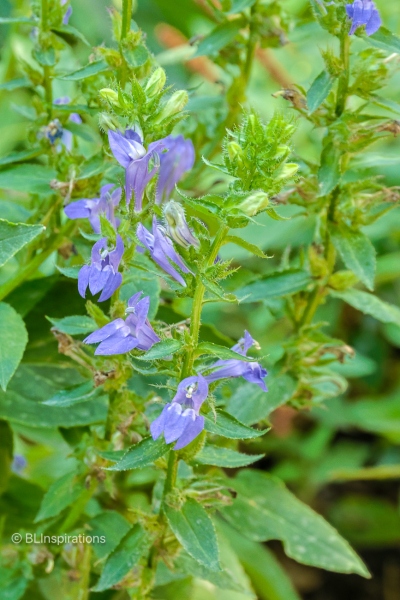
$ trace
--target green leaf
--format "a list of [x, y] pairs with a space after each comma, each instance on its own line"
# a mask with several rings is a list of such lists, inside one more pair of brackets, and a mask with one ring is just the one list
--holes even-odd
[[334, 245], [346, 266], [349, 269], [365, 284], [368, 289], [373, 291], [376, 267], [376, 253], [374, 247], [366, 235], [359, 231], [354, 231], [344, 225], [338, 226], [334, 225], [330, 225], [329, 232]]
[[69, 43], [71, 43], [71, 39], [77, 39], [83, 42], [87, 46], [91, 45], [80, 31], [74, 27], [68, 24], [69, 25], [64, 25], [57, 27], [51, 29], [57, 35]]
[[379, 30], [371, 36], [364, 36], [363, 40], [371, 45], [390, 53], [400, 54], [400, 38], [394, 34], [386, 28], [381, 26]]
[[247, 425], [252, 425], [266, 418], [278, 407], [286, 403], [292, 398], [297, 386], [296, 380], [286, 374], [282, 374], [275, 377], [269, 376], [267, 380], [269, 393], [266, 393], [258, 387], [250, 383], [246, 383], [238, 388], [233, 394], [228, 403], [229, 410], [238, 420]]
[[224, 411], [217, 409], [216, 412], [217, 417], [215, 422], [212, 415], [205, 415], [205, 429], [210, 433], [231, 439], [250, 439], [264, 435], [267, 430], [257, 430], [247, 426], [236, 419], [235, 417]]
[[372, 294], [355, 289], [351, 289], [339, 292], [337, 291], [331, 293], [331, 295], [344, 301], [363, 313], [367, 314], [384, 323], [394, 323], [400, 326], [400, 309], [396, 306], [385, 302], [376, 296]]
[[104, 566], [99, 581], [93, 589], [95, 591], [103, 591], [112, 587], [119, 583], [138, 562], [148, 547], [148, 535], [140, 525], [136, 524], [122, 540], [118, 546], [108, 558]]
[[262, 301], [268, 298], [281, 297], [287, 295], [293, 294], [306, 289], [312, 281], [311, 277], [306, 271], [300, 270], [288, 270], [270, 275], [256, 281], [240, 289], [236, 293], [242, 303], [248, 303]]
[[82, 402], [84, 402], [90, 399], [97, 393], [98, 389], [94, 387], [94, 381], [88, 381], [78, 386], [66, 390], [62, 390], [47, 400], [42, 403], [48, 406], [58, 406], [67, 407]]
[[75, 472], [70, 472], [54, 482], [49, 488], [44, 496], [38, 513], [35, 519], [35, 522], [39, 522], [48, 518], [59, 515], [60, 512], [75, 502], [79, 497], [84, 488], [83, 488], [82, 484], [77, 481]]
[[312, 84], [307, 94], [307, 102], [309, 114], [313, 114], [319, 107], [324, 101], [327, 97], [333, 86], [334, 80], [330, 74], [324, 69], [317, 77]]
[[86, 334], [90, 333], [94, 331], [98, 328], [96, 322], [89, 317], [82, 315], [78, 315], [74, 316], [70, 316], [59, 319], [48, 317], [46, 317], [58, 331], [71, 335]]
[[185, 502], [181, 508], [177, 510], [169, 506], [165, 506], [164, 510], [169, 524], [173, 532], [188, 554], [198, 562], [213, 571], [219, 571], [219, 552], [215, 529], [213, 524], [205, 509], [193, 499], [189, 498]]
[[53, 191], [50, 186], [50, 181], [56, 178], [56, 173], [53, 169], [37, 164], [20, 164], [0, 171], [0, 188], [36, 194], [51, 195]]
[[151, 437], [147, 437], [127, 451], [125, 455], [115, 464], [107, 469], [111, 471], [121, 471], [140, 468], [143, 468], [152, 464], [156, 460], [163, 456], [169, 449], [169, 445], [167, 445], [162, 437], [155, 441]]
[[275, 557], [274, 553], [265, 546], [247, 539], [239, 534], [232, 528], [225, 523], [221, 523], [220, 526], [236, 553], [240, 561], [244, 567], [260, 600], [301, 600], [294, 588], [292, 582], [279, 562]]
[[7, 81], [0, 84], [0, 90], [11, 91], [21, 88], [26, 87], [30, 87], [31, 83], [27, 77], [20, 77], [22, 78], [18, 78]]
[[10, 259], [21, 249], [29, 243], [44, 231], [45, 227], [41, 225], [29, 225], [22, 223], [12, 223], [3, 219], [0, 219], [0, 266], [2, 266]]
[[62, 273], [66, 277], [74, 279], [78, 279], [78, 276], [79, 272], [83, 265], [79, 266], [68, 267], [62, 268], [64, 267], [57, 266], [57, 270]]
[[239, 13], [243, 11], [247, 8], [251, 7], [255, 4], [256, 0], [231, 0], [231, 8], [229, 9], [228, 14], [232, 14]]
[[[0, 166], [3, 166], [9, 164], [21, 162], [34, 158], [39, 155], [43, 151], [37, 148], [25, 151], [20, 151], [12, 152], [4, 157], [0, 158]], [[0, 88], [1, 90], [1, 85]]]
[[32, 427], [47, 428], [63, 427], [67, 428], [105, 422], [108, 409], [106, 397], [103, 396], [69, 408], [44, 406], [42, 402], [53, 396], [62, 388], [76, 384], [82, 383], [82, 379], [75, 369], [67, 368], [46, 364], [42, 366], [23, 364], [19, 367], [9, 385], [6, 393], [0, 391], [0, 417], [9, 421]]
[[73, 72], [58, 77], [59, 79], [71, 81], [78, 81], [83, 80], [103, 72], [107, 71], [109, 68], [108, 64], [103, 60], [99, 60], [91, 63]]
[[28, 336], [23, 319], [12, 307], [5, 303], [0, 303], [0, 387], [5, 391], [10, 380], [17, 368], [21, 360], [28, 340]]
[[27, 24], [33, 26], [35, 25], [35, 20], [32, 19], [27, 17], [11, 17], [7, 18], [1, 17], [0, 20], [0, 24]]
[[204, 465], [209, 465], [228, 468], [234, 468], [247, 466], [259, 460], [264, 457], [264, 454], [253, 455], [249, 455], [227, 448], [211, 445], [206, 445], [196, 457], [195, 456], [194, 462]]
[[181, 349], [183, 345], [181, 341], [172, 339], [167, 339], [156, 344], [148, 351], [144, 355], [135, 357], [138, 359], [148, 361], [152, 360], [156, 360], [164, 357], [169, 356], [175, 353]]
[[120, 514], [115, 511], [108, 510], [101, 513], [89, 521], [88, 524], [90, 531], [89, 535], [99, 537], [104, 536], [105, 540], [104, 543], [100, 542], [93, 542], [92, 547], [97, 558], [99, 559], [103, 559], [111, 553], [118, 545], [123, 537], [127, 534], [131, 527], [130, 523]]
[[140, 45], [132, 49], [123, 49], [122, 53], [129, 66], [134, 69], [142, 66], [150, 59], [150, 55], [147, 49], [144, 45]]
[[236, 19], [217, 26], [199, 43], [196, 53], [194, 57], [206, 55], [214, 55], [231, 42], [239, 32], [243, 25], [242, 19]]
[[336, 144], [332, 142], [328, 142], [324, 147], [321, 157], [321, 163], [318, 174], [319, 186], [319, 197], [329, 195], [338, 184], [341, 178], [340, 163], [342, 153]]
[[244, 356], [226, 347], [216, 344], [209, 342], [201, 342], [198, 346], [196, 352], [196, 356], [209, 355], [215, 356], [221, 359], [225, 359], [229, 360], [232, 359], [239, 360], [245, 362], [252, 362], [256, 358]]
[[286, 555], [302, 563], [342, 573], [355, 573], [369, 578], [368, 570], [349, 545], [332, 526], [310, 508], [298, 500], [292, 493], [287, 490], [281, 481], [267, 474], [257, 471], [246, 470], [239, 473], [235, 480], [230, 479], [229, 484], [234, 486], [238, 492], [238, 496], [232, 505], [221, 510], [222, 514], [232, 525], [246, 536], [255, 541], [282, 540]]
[[251, 253], [261, 258], [271, 258], [263, 252], [258, 246], [247, 241], [237, 236], [232, 235], [226, 237], [224, 243], [233, 243], [247, 250]]

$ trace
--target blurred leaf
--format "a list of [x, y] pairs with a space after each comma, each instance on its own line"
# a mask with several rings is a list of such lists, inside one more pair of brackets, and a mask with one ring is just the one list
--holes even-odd
[[4, 600], [20, 600], [23, 596], [27, 588], [29, 582], [28, 578], [23, 575], [17, 575], [9, 568], [11, 567], [6, 568], [0, 567], [0, 597]]
[[77, 480], [75, 471], [66, 474], [51, 485], [43, 498], [39, 512], [34, 522], [39, 522], [48, 518], [59, 515], [61, 511], [74, 503], [78, 499], [84, 488], [81, 483]]
[[169, 506], [164, 508], [168, 522], [174, 534], [190, 556], [200, 563], [213, 571], [219, 571], [219, 553], [216, 535], [214, 526], [210, 518], [204, 508], [192, 498], [188, 498], [181, 508], [177, 510]]
[[73, 72], [66, 74], [62, 76], [58, 76], [59, 79], [70, 81], [78, 81], [83, 80], [103, 72], [107, 71], [109, 68], [108, 64], [103, 60], [99, 60], [91, 63]]
[[228, 14], [233, 14], [238, 13], [243, 11], [247, 8], [251, 7], [255, 4], [256, 0], [231, 0], [230, 7]]
[[142, 66], [150, 59], [150, 55], [146, 47], [142, 45], [140, 45], [133, 49], [123, 49], [123, 55], [128, 64], [132, 68], [137, 68]]
[[20, 77], [22, 78], [18, 78], [4, 82], [0, 84], [0, 90], [11, 91], [21, 88], [25, 87], [29, 87], [31, 85], [29, 79], [26, 77]]
[[92, 546], [95, 554], [98, 559], [103, 559], [111, 553], [117, 547], [121, 540], [127, 533], [131, 527], [130, 523], [120, 514], [113, 510], [108, 510], [102, 512], [87, 523], [90, 529], [90, 534], [92, 537], [97, 536], [99, 537], [104, 536], [106, 542], [93, 542]]
[[0, 387], [5, 391], [9, 382], [16, 370], [21, 360], [28, 341], [28, 336], [24, 322], [21, 317], [12, 307], [5, 303], [0, 303]]
[[386, 28], [381, 26], [378, 31], [371, 36], [363, 36], [364, 41], [371, 45], [388, 52], [391, 54], [393, 53], [400, 54], [400, 38], [391, 32]]
[[51, 406], [68, 407], [81, 402], [84, 402], [90, 399], [98, 392], [98, 388], [94, 388], [94, 383], [92, 380], [84, 383], [76, 387], [60, 391], [55, 395], [43, 402], [44, 405]]
[[90, 333], [94, 331], [98, 328], [96, 322], [89, 317], [82, 315], [77, 315], [75, 316], [70, 316], [59, 319], [48, 317], [46, 317], [55, 328], [59, 331], [71, 335], [86, 334]]
[[112, 587], [119, 583], [138, 562], [148, 546], [149, 541], [148, 536], [140, 524], [136, 524], [122, 540], [114, 551], [110, 554], [105, 563], [99, 580], [95, 587], [91, 588], [95, 591], [102, 591]]
[[204, 415], [205, 419], [205, 429], [210, 433], [231, 439], [250, 439], [264, 435], [267, 430], [261, 430], [253, 429], [238, 421], [235, 417], [224, 411], [217, 409], [216, 412], [216, 422], [212, 415]]
[[71, 25], [67, 24], [68, 25], [64, 25], [51, 29], [54, 33], [69, 43], [73, 42], [75, 40], [79, 40], [83, 42], [87, 46], [91, 46], [83, 34], [77, 29]]
[[296, 592], [290, 579], [274, 555], [272, 551], [265, 546], [249, 540], [242, 536], [234, 529], [229, 526], [225, 523], [221, 522], [221, 526], [225, 534], [232, 545], [239, 558], [250, 578], [260, 600], [300, 600], [300, 596]]
[[3, 219], [0, 219], [0, 266], [2, 266], [20, 250], [44, 231], [45, 227], [41, 225], [29, 225], [22, 223], [12, 223]]
[[37, 164], [22, 164], [0, 171], [0, 188], [37, 194], [50, 195], [54, 193], [50, 186], [50, 181], [56, 178], [56, 173], [53, 169]]
[[208, 342], [201, 342], [197, 347], [196, 354], [197, 356], [208, 355], [216, 356], [220, 359], [231, 360], [239, 360], [245, 362], [251, 362], [255, 360], [255, 358], [245, 356], [236, 352], [235, 351], [220, 345]]
[[209, 465], [230, 468], [244, 467], [257, 461], [264, 457], [264, 454], [253, 455], [249, 455], [238, 452], [229, 448], [225, 448], [212, 445], [206, 445], [196, 457], [195, 456], [194, 462], [205, 465]]
[[216, 26], [198, 45], [195, 57], [206, 55], [214, 55], [231, 42], [239, 32], [243, 25], [242, 19], [235, 19]]
[[[1, 158], [0, 159], [0, 166], [20, 162], [33, 158], [42, 153], [42, 149], [34, 149], [23, 151], [19, 151], [13, 152]], [[1, 85], [0, 88], [1, 90]]]
[[136, 469], [146, 467], [165, 454], [169, 450], [170, 446], [166, 444], [162, 437], [155, 441], [151, 437], [147, 437], [127, 451], [125, 455], [114, 465], [112, 467], [108, 467], [108, 470], [115, 471], [123, 471], [131, 469]]
[[317, 77], [312, 84], [307, 94], [307, 104], [310, 115], [315, 112], [327, 97], [332, 88], [335, 81], [333, 77], [327, 71], [323, 70]]
[[247, 470], [239, 473], [235, 480], [229, 480], [238, 492], [238, 496], [232, 506], [222, 509], [222, 515], [236, 528], [247, 537], [256, 541], [263, 541], [278, 539], [283, 542], [286, 554], [290, 557], [302, 563], [344, 573], [356, 573], [365, 577], [370, 577], [367, 569], [345, 540], [320, 516], [290, 493], [279, 480], [265, 473]]
[[340, 292], [331, 292], [331, 295], [344, 301], [358, 310], [373, 317], [378, 320], [384, 323], [394, 323], [400, 326], [400, 308], [385, 302], [376, 296], [372, 294], [355, 289], [350, 289]]
[[57, 270], [67, 277], [70, 278], [74, 279], [78, 279], [78, 276], [79, 272], [83, 265], [79, 266], [67, 267], [64, 268], [57, 265]]
[[181, 341], [172, 339], [167, 339], [156, 344], [148, 351], [144, 354], [135, 358], [148, 361], [155, 360], [169, 356], [177, 352], [182, 348], [183, 344]]
[[242, 303], [248, 303], [261, 301], [267, 298], [279, 297], [295, 293], [299, 291], [305, 290], [312, 281], [311, 277], [306, 271], [298, 270], [289, 270], [280, 272], [267, 276], [248, 285], [240, 289], [236, 293]]
[[319, 187], [319, 196], [321, 197], [330, 194], [338, 184], [341, 178], [340, 165], [340, 161], [342, 154], [342, 152], [334, 142], [328, 142], [324, 147], [321, 157], [321, 165], [318, 173]]
[[238, 419], [243, 423], [247, 425], [252, 425], [266, 418], [278, 407], [286, 403], [292, 398], [297, 386], [297, 382], [288, 375], [284, 374], [268, 379], [268, 393], [250, 383], [246, 383], [238, 388], [231, 397], [228, 404], [229, 411]]
[[354, 272], [357, 277], [365, 284], [368, 289], [373, 290], [376, 267], [376, 252], [374, 247], [366, 235], [359, 231], [354, 231], [347, 227], [343, 224], [339, 226], [331, 224], [329, 230], [333, 243], [340, 255], [347, 268]]

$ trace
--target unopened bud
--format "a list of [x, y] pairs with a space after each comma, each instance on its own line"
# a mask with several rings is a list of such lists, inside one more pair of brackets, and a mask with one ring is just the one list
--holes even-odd
[[176, 243], [185, 248], [192, 246], [198, 248], [200, 244], [196, 237], [194, 236], [187, 223], [183, 207], [178, 203], [172, 200], [170, 200], [165, 206], [164, 213], [166, 230], [168, 234]]
[[254, 216], [260, 212], [268, 207], [270, 203], [268, 196], [265, 192], [258, 191], [245, 198], [240, 205], [240, 209], [248, 216]]
[[238, 143], [233, 141], [232, 141], [228, 143], [227, 148], [228, 154], [231, 161], [233, 161], [238, 158], [242, 157], [243, 153], [242, 149]]
[[146, 85], [145, 89], [147, 96], [151, 98], [155, 96], [162, 91], [165, 85], [166, 81], [166, 74], [164, 70], [159, 66], [153, 73], [150, 77]]
[[120, 106], [118, 93], [113, 90], [110, 88], [104, 88], [99, 91], [100, 96], [115, 106]]
[[181, 90], [174, 93], [167, 102], [160, 114], [157, 120], [162, 121], [178, 113], [183, 110], [187, 103], [189, 99], [188, 92]]
[[98, 118], [99, 120], [99, 126], [102, 131], [107, 132], [109, 129], [114, 130], [118, 129], [119, 126], [117, 122], [115, 122], [111, 115], [110, 115], [106, 113], [100, 113]]
[[293, 178], [296, 174], [300, 166], [294, 163], [288, 163], [284, 165], [283, 166], [277, 174], [276, 179], [279, 180], [284, 180]]
[[277, 151], [274, 158], [277, 159], [283, 159], [287, 158], [290, 154], [291, 153], [291, 149], [289, 146], [282, 144], [284, 145], [280, 145], [277, 147]]

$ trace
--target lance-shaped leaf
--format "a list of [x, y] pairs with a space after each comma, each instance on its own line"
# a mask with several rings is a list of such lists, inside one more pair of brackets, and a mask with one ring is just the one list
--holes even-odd
[[103, 60], [99, 60], [91, 63], [73, 72], [58, 77], [61, 79], [71, 81], [78, 81], [83, 80], [103, 72], [107, 71], [109, 68], [108, 64]]
[[194, 462], [205, 465], [217, 466], [227, 468], [235, 468], [247, 466], [259, 460], [264, 457], [264, 454], [250, 455], [235, 451], [229, 448], [226, 448], [213, 445], [206, 445], [196, 457], [195, 456]]
[[41, 506], [38, 514], [34, 522], [38, 522], [57, 515], [63, 510], [74, 503], [77, 500], [84, 489], [82, 483], [77, 480], [75, 472], [70, 472], [54, 482], [50, 487], [43, 498]]
[[104, 539], [104, 543], [101, 541], [97, 542], [93, 541], [92, 547], [97, 558], [103, 559], [115, 550], [121, 540], [128, 532], [131, 528], [130, 523], [118, 512], [111, 510], [101, 512], [89, 521], [88, 525], [90, 529], [89, 535], [93, 537], [98, 536], [99, 540], [103, 535]]
[[97, 325], [95, 321], [89, 317], [82, 315], [78, 315], [74, 316], [70, 316], [59, 319], [54, 318], [46, 317], [58, 331], [68, 334], [73, 335], [84, 334], [86, 335], [96, 330], [97, 329]]
[[213, 55], [218, 52], [233, 40], [239, 32], [243, 25], [243, 19], [235, 19], [217, 26], [200, 42], [196, 52], [195, 57], [206, 55]]
[[319, 185], [320, 189], [319, 194], [321, 197], [330, 194], [338, 184], [341, 178], [340, 163], [341, 156], [342, 154], [339, 148], [334, 142], [328, 140], [324, 147], [321, 157], [321, 162], [318, 174]]
[[169, 447], [162, 437], [155, 441], [151, 437], [147, 437], [127, 451], [125, 455], [114, 465], [107, 470], [118, 471], [122, 471], [132, 469], [143, 468], [149, 465], [162, 456], [168, 451]]
[[68, 407], [79, 403], [88, 401], [96, 395], [99, 391], [94, 386], [94, 381], [92, 380], [69, 389], [60, 391], [50, 398], [44, 401], [43, 404], [49, 406]]
[[[211, 414], [205, 415], [205, 429], [210, 433], [231, 439], [250, 439], [264, 435], [268, 430], [261, 430], [253, 429], [242, 423], [230, 414], [217, 408], [216, 413], [216, 420]], [[261, 393], [265, 395], [265, 391]]]
[[100, 578], [93, 591], [103, 591], [112, 587], [119, 583], [139, 561], [146, 551], [149, 545], [149, 540], [148, 536], [142, 527], [137, 523], [122, 540], [118, 546], [108, 558], [105, 564]]
[[21, 249], [28, 244], [45, 230], [45, 227], [41, 225], [29, 225], [22, 223], [12, 223], [4, 219], [0, 219], [0, 266], [2, 266], [16, 254]]
[[300, 270], [286, 270], [288, 271], [279, 272], [256, 281], [240, 289], [236, 293], [242, 303], [248, 303], [260, 301], [270, 298], [279, 297], [292, 294], [306, 289], [312, 281], [311, 277], [306, 271]]
[[[46, 166], [35, 164], [30, 164], [21, 164], [9, 167], [0, 172], [0, 188], [30, 193], [46, 195], [50, 195], [54, 192], [50, 186], [51, 180], [56, 178], [57, 174], [56, 171]], [[42, 227], [43, 231], [43, 226], [36, 225], [35, 227]]]
[[217, 357], [220, 359], [230, 360], [231, 359], [240, 360], [246, 362], [252, 362], [256, 358], [244, 356], [230, 349], [220, 345], [209, 342], [202, 342], [197, 346], [196, 356], [208, 355], [212, 355]]
[[380, 27], [378, 31], [371, 36], [365, 36], [363, 40], [371, 45], [390, 53], [400, 54], [400, 38], [384, 27]]
[[5, 391], [8, 383], [16, 370], [21, 360], [28, 340], [28, 336], [23, 319], [12, 307], [5, 303], [0, 303], [0, 387]]
[[384, 323], [392, 323], [400, 325], [400, 309], [396, 306], [385, 302], [373, 294], [354, 289], [350, 289], [339, 292], [331, 292], [331, 295], [341, 299], [358, 310], [373, 317], [378, 320]]
[[326, 98], [331, 90], [334, 82], [334, 79], [327, 71], [323, 70], [317, 77], [312, 84], [307, 94], [307, 104], [310, 115], [315, 112]]
[[319, 515], [289, 492], [280, 480], [261, 471], [240, 471], [235, 480], [230, 479], [229, 483], [237, 489], [238, 495], [232, 506], [222, 509], [223, 516], [237, 529], [252, 540], [263, 541], [277, 539], [282, 541], [287, 555], [299, 562], [333, 571], [345, 573], [355, 573], [369, 578], [369, 573], [362, 561], [335, 529]]
[[144, 354], [135, 358], [142, 360], [148, 361], [160, 359], [171, 355], [175, 353], [181, 349], [183, 345], [181, 341], [172, 339], [168, 339], [157, 343], [148, 351]]
[[335, 225], [330, 225], [329, 231], [334, 245], [346, 266], [349, 269], [365, 284], [368, 289], [373, 291], [376, 267], [376, 253], [374, 247], [366, 235], [359, 231], [353, 231], [344, 225], [339, 226]]
[[186, 551], [197, 561], [215, 572], [220, 570], [218, 544], [215, 529], [213, 524], [205, 509], [193, 499], [189, 498], [179, 510], [166, 506], [164, 509], [168, 522], [173, 532]]

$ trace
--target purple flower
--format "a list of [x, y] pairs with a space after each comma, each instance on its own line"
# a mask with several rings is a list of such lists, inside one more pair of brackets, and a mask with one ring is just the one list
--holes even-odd
[[139, 213], [142, 209], [142, 203], [144, 191], [147, 185], [159, 169], [160, 164], [160, 160], [158, 152], [164, 147], [164, 141], [160, 140], [150, 144], [147, 151], [143, 145], [142, 140], [138, 133], [131, 129], [127, 129], [123, 135], [120, 131], [109, 130], [108, 134], [110, 146], [115, 158], [125, 169], [125, 182], [126, 200], [129, 205], [133, 191], [135, 202], [135, 211]]
[[103, 213], [116, 230], [119, 225], [120, 221], [115, 218], [115, 208], [118, 206], [121, 199], [122, 191], [120, 187], [110, 191], [115, 187], [114, 184], [105, 184], [100, 191], [100, 198], [86, 199], [82, 199], [67, 205], [64, 209], [66, 215], [71, 219], [88, 218], [95, 233], [101, 233], [100, 220], [100, 215]]
[[[267, 371], [257, 362], [245, 362], [239, 359], [229, 359], [227, 360], [219, 360], [211, 366], [215, 371], [205, 377], [208, 383], [225, 378], [244, 377], [248, 382], [257, 384], [263, 391], [268, 392], [264, 379], [267, 375]], [[249, 333], [245, 330], [244, 338], [240, 339], [238, 343], [232, 347], [232, 350], [244, 356], [246, 356], [248, 350], [255, 342]]]
[[[63, 17], [62, 23], [64, 24], [62, 25], [68, 25], [70, 17], [71, 17], [73, 11], [71, 6], [69, 6], [66, 12]], [[61, 7], [62, 6], [64, 6], [66, 4], [68, 0], [60, 0]]]
[[166, 235], [162, 227], [158, 224], [155, 215], [153, 221], [152, 233], [149, 231], [140, 223], [137, 228], [137, 236], [139, 240], [149, 251], [152, 258], [164, 271], [185, 287], [186, 283], [180, 273], [171, 265], [171, 261], [185, 273], [192, 273], [183, 262], [181, 257], [175, 250], [171, 241]]
[[172, 200], [170, 200], [166, 205], [164, 211], [166, 231], [171, 238], [178, 244], [185, 248], [192, 246], [199, 248], [200, 245], [198, 239], [193, 234], [187, 223], [183, 207], [178, 203]]
[[193, 167], [195, 159], [195, 153], [193, 144], [191, 140], [186, 140], [182, 135], [176, 136], [168, 135], [163, 141], [167, 152], [160, 152], [160, 163], [159, 176], [157, 186], [156, 199], [157, 205], [169, 199], [173, 190], [182, 177], [184, 173], [188, 171]]
[[27, 461], [25, 457], [21, 455], [18, 454], [14, 455], [13, 460], [11, 466], [11, 471], [17, 474], [21, 474], [27, 466]]
[[[72, 132], [69, 131], [63, 128], [62, 127], [58, 119], [55, 119], [53, 123], [57, 122], [60, 124], [61, 132], [60, 138], [62, 142], [70, 152], [72, 148]], [[71, 100], [68, 96], [64, 96], [54, 100], [54, 105], [66, 105], [70, 104]], [[68, 120], [73, 123], [78, 124], [82, 124], [82, 119], [78, 113], [70, 113]]]
[[367, 35], [369, 36], [375, 33], [380, 27], [382, 23], [378, 10], [376, 7], [374, 2], [370, 0], [355, 0], [353, 4], [346, 4], [346, 11], [348, 16], [352, 22], [351, 28], [349, 33], [350, 35], [354, 34], [357, 28], [365, 25]]
[[119, 318], [109, 323], [100, 329], [89, 335], [83, 342], [89, 344], [101, 342], [94, 353], [97, 355], [111, 355], [122, 354], [130, 351], [135, 348], [146, 351], [150, 349], [154, 344], [160, 341], [160, 339], [153, 330], [147, 317], [150, 304], [150, 299], [148, 295], [141, 299], [143, 292], [138, 292], [129, 299], [127, 311], [128, 315], [126, 319]]
[[107, 238], [103, 238], [94, 244], [91, 255], [91, 264], [83, 266], [80, 270], [78, 276], [78, 292], [84, 298], [88, 286], [93, 296], [102, 290], [99, 301], [104, 301], [110, 298], [114, 292], [122, 284], [122, 275], [118, 272], [118, 268], [121, 261], [124, 250], [124, 245], [121, 237], [117, 234], [116, 239], [116, 247], [110, 251], [107, 246]]
[[208, 384], [206, 379], [201, 375], [186, 378], [179, 383], [176, 394], [171, 403], [166, 404], [161, 414], [150, 426], [151, 434], [154, 440], [158, 439], [163, 432], [165, 440], [167, 444], [178, 441], [173, 450], [178, 450], [184, 447], [194, 440], [201, 432], [204, 428], [204, 417], [199, 414], [201, 406], [208, 394]]

